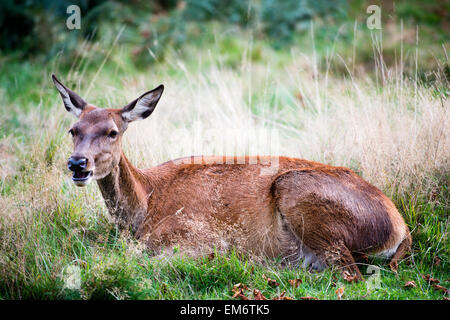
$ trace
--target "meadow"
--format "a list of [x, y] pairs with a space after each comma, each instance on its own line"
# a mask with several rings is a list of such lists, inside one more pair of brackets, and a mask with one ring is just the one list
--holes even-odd
[[[81, 43], [69, 64], [62, 53], [43, 63], [21, 61], [6, 55], [1, 57], [0, 130], [0, 299], [234, 299], [234, 286], [240, 283], [249, 287], [244, 293], [250, 300], [256, 297], [255, 288], [269, 299], [278, 297], [332, 299], [447, 299], [450, 276], [448, 229], [450, 154], [450, 106], [448, 45], [430, 47], [415, 39], [414, 27], [400, 31], [414, 38], [410, 41], [393, 37], [401, 30], [399, 23], [392, 27], [399, 31], [381, 39], [381, 33], [364, 31], [347, 23], [345, 33], [349, 38], [343, 45], [337, 32], [332, 37], [335, 41], [325, 41], [313, 22], [289, 49], [280, 50], [271, 46], [268, 40], [256, 37], [249, 31], [209, 22], [207, 37], [183, 45], [183, 51], [168, 49], [162, 58], [148, 49], [149, 65], [136, 65], [129, 47], [118, 42], [128, 29], [121, 28], [102, 40]], [[49, 77], [53, 73], [92, 104], [104, 107], [121, 107], [136, 97], [162, 83], [166, 86], [164, 94], [154, 113], [146, 120], [130, 125], [123, 144], [125, 154], [138, 168], [148, 167], [176, 158], [201, 152], [207, 154], [276, 154], [302, 158], [350, 168], [383, 191], [393, 200], [412, 232], [413, 252], [400, 263], [397, 275], [391, 271], [386, 260], [370, 257], [359, 266], [367, 281], [356, 283], [346, 280], [332, 267], [318, 274], [296, 267], [281, 267], [278, 260], [259, 260], [239, 252], [217, 253], [196, 259], [183, 256], [181, 247], [169, 254], [157, 255], [150, 252], [125, 232], [120, 233], [108, 213], [96, 183], [84, 188], [73, 186], [66, 163], [73, 147], [67, 130], [74, 120], [66, 111]], [[255, 134], [276, 132], [279, 140], [275, 148], [262, 139], [255, 143]], [[427, 59], [433, 59], [433, 66], [426, 73]], [[369, 62], [360, 60], [364, 52], [370, 56]]]

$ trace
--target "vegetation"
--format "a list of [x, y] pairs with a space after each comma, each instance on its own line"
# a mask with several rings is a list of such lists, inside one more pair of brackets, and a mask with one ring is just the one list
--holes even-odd
[[[448, 34], [444, 31], [449, 4], [430, 2], [425, 8], [413, 1], [397, 2], [395, 8], [386, 1], [381, 2], [383, 30], [368, 30], [365, 24], [367, 1], [356, 1], [328, 6], [319, 1], [285, 1], [281, 10], [276, 1], [213, 1], [159, 1], [155, 4], [89, 1], [81, 31], [68, 31], [65, 27], [65, 6], [52, 10], [52, 1], [3, 2], [2, 17], [20, 15], [28, 17], [26, 36], [19, 30], [16, 38], [4, 36], [3, 27], [9, 24], [10, 35], [15, 29], [10, 18], [2, 20], [0, 64], [0, 225], [0, 299], [232, 299], [238, 283], [245, 284], [242, 294], [254, 299], [253, 289], [258, 289], [267, 298], [285, 297], [299, 298], [341, 299], [442, 299], [448, 297], [449, 261], [448, 223], [450, 163]], [[248, 154], [249, 149], [261, 154], [275, 153], [350, 167], [393, 199], [412, 231], [414, 252], [400, 263], [398, 275], [389, 270], [387, 261], [372, 257], [360, 265], [367, 281], [356, 283], [344, 279], [337, 270], [329, 269], [321, 273], [312, 273], [295, 266], [282, 267], [277, 260], [261, 261], [237, 252], [208, 254], [198, 259], [183, 256], [181, 249], [156, 255], [146, 250], [127, 233], [119, 233], [108, 214], [97, 186], [92, 184], [82, 189], [74, 187], [65, 166], [72, 147], [67, 132], [74, 119], [65, 111], [49, 77], [52, 72], [90, 102], [103, 107], [121, 107], [144, 92], [164, 82], [166, 90], [156, 110], [149, 119], [129, 126], [124, 143], [125, 153], [137, 167], [148, 167], [177, 157], [198, 153], [192, 141], [200, 139], [202, 154], [223, 154], [229, 145], [236, 145], [236, 154]], [[280, 136], [276, 151], [262, 141], [255, 144], [253, 133], [274, 131]], [[300, 279], [295, 287], [288, 280]]]

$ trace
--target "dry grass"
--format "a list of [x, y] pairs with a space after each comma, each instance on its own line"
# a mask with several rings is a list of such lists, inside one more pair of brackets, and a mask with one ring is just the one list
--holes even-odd
[[[434, 192], [448, 175], [450, 168], [450, 114], [449, 101], [436, 98], [433, 88], [418, 87], [416, 92], [412, 82], [403, 80], [401, 86], [394, 76], [381, 88], [369, 79], [334, 79], [320, 75], [314, 78], [314, 74], [295, 67], [294, 63], [283, 72], [273, 72], [268, 68], [260, 70], [249, 76], [238, 72], [215, 67], [202, 74], [194, 74], [186, 71], [181, 79], [163, 81], [167, 88], [159, 106], [149, 120], [132, 124], [126, 134], [125, 149], [138, 166], [149, 166], [178, 157], [194, 154], [274, 154], [305, 158], [334, 165], [350, 167], [390, 195], [423, 194]], [[142, 80], [126, 98], [130, 99], [155, 85]], [[270, 137], [278, 133], [279, 144], [271, 144]], [[259, 74], [266, 74], [266, 81], [259, 81]], [[257, 101], [250, 101], [250, 96], [261, 96]], [[262, 138], [265, 132], [267, 139]]]

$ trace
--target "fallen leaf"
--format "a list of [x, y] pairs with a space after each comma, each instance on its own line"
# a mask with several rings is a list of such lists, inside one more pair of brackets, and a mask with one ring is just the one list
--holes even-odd
[[438, 284], [433, 284], [434, 289], [439, 291], [443, 292], [443, 293], [448, 295], [450, 292], [450, 290], [448, 290], [444, 287]]
[[413, 281], [407, 281], [404, 286], [405, 287], [410, 288], [415, 287], [417, 286], [415, 282]]
[[208, 255], [208, 259], [209, 261], [214, 260], [215, 256], [215, 253], [213, 252]]
[[398, 268], [398, 262], [395, 260], [391, 261], [389, 264], [390, 268], [393, 272], [397, 274]]
[[232, 298], [236, 298], [238, 297], [242, 299], [243, 300], [248, 300], [250, 299], [246, 296], [245, 295], [242, 290], [242, 289], [238, 291], [232, 296]]
[[301, 300], [318, 300], [318, 298], [310, 296], [303, 296], [305, 297], [300, 297]]
[[432, 278], [430, 274], [426, 274], [428, 275], [422, 275], [422, 278], [430, 284], [431, 283], [437, 284], [441, 282], [437, 279]]
[[338, 288], [335, 292], [337, 296], [338, 300], [341, 300], [344, 293], [344, 287], [340, 287], [342, 288]]
[[344, 271], [342, 275], [345, 281], [350, 282], [350, 283], [353, 282], [357, 281], [357, 275], [351, 275], [348, 271]]
[[248, 289], [247, 285], [246, 285], [242, 283], [238, 283], [234, 285], [232, 291], [235, 292], [241, 290], [248, 290]]
[[286, 291], [285, 290], [280, 294], [281, 295], [272, 299], [275, 300], [294, 300], [293, 298], [286, 296], [285, 295]]
[[234, 285], [232, 290], [234, 293], [232, 297], [233, 298], [239, 297], [240, 298], [243, 300], [249, 300], [247, 296], [246, 297], [244, 293], [246, 289], [247, 291], [248, 289], [248, 288], [245, 284], [239, 283]]
[[279, 286], [279, 283], [272, 279], [267, 277], [264, 273], [262, 276], [265, 279], [269, 285], [274, 286]]
[[267, 300], [267, 299], [258, 289], [254, 289], [253, 292], [253, 293], [255, 300]]
[[297, 288], [302, 282], [302, 280], [298, 278], [297, 279], [289, 280], [288, 280], [292, 287], [293, 286], [295, 288]]

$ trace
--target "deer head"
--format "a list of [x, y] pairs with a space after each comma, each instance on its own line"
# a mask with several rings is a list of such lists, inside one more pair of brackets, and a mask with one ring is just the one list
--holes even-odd
[[74, 150], [68, 161], [68, 167], [73, 173], [72, 180], [78, 186], [85, 186], [93, 179], [101, 179], [108, 175], [114, 167], [118, 165], [121, 155], [121, 140], [129, 122], [145, 119], [153, 112], [163, 92], [164, 87], [161, 85], [154, 89], [145, 93], [122, 108], [116, 109], [105, 109], [99, 108], [87, 103], [77, 94], [65, 86], [52, 74], [53, 81], [62, 98], [66, 110], [79, 119], [71, 126], [69, 132], [72, 136], [74, 146]]

